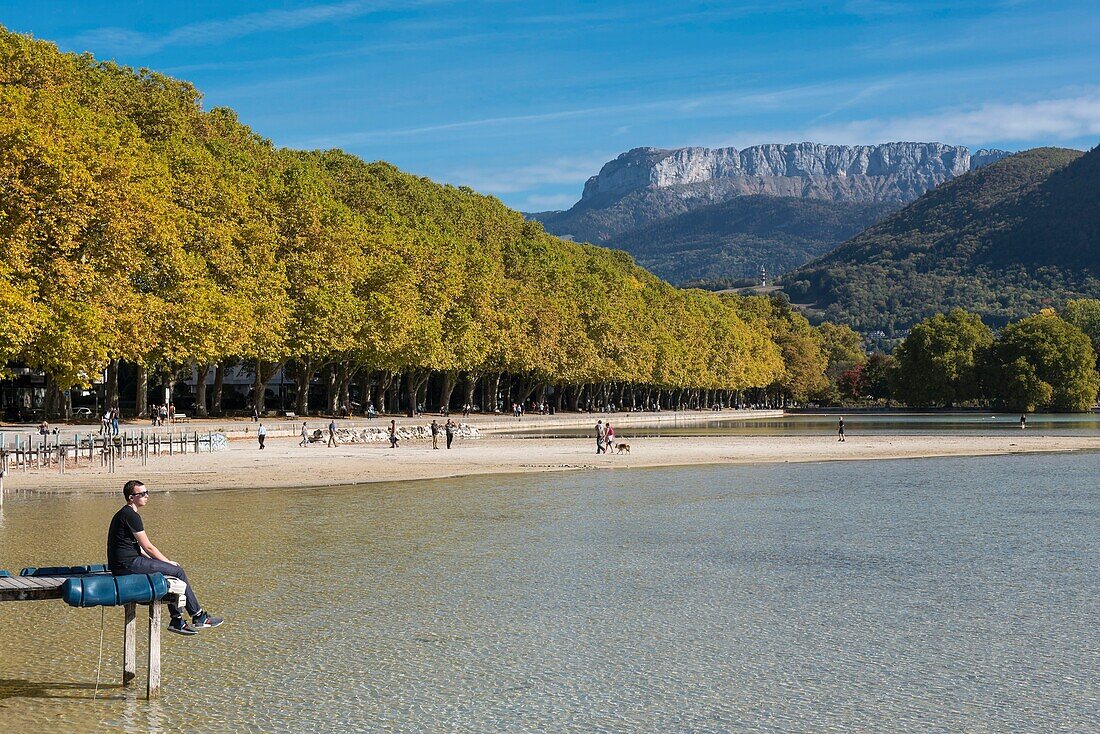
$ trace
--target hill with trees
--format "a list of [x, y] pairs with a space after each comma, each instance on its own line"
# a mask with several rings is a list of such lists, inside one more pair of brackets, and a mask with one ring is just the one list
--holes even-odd
[[900, 206], [893, 202], [839, 202], [791, 197], [744, 196], [659, 220], [616, 237], [609, 244], [630, 254], [641, 266], [672, 283], [709, 282], [720, 286], [739, 278], [756, 278], [762, 265], [771, 276], [786, 272], [832, 250], [840, 243], [884, 218]]
[[900, 335], [917, 321], [958, 306], [978, 315], [994, 328], [1035, 313], [1045, 306], [1059, 306], [1069, 299], [1100, 296], [1100, 147], [1087, 152], [1044, 147], [1019, 153], [944, 183], [894, 215], [849, 240], [834, 251], [790, 273], [781, 280], [792, 301], [814, 304], [828, 320], [848, 324], [860, 331], [883, 330], [889, 336]]

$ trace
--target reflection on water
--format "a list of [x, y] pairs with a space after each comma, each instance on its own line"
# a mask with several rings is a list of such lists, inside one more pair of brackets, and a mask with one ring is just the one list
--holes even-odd
[[[738, 418], [736, 411], [711, 414], [694, 412], [677, 414], [663, 413], [664, 425], [626, 426], [616, 429], [620, 437], [731, 436], [782, 436], [821, 435], [835, 433], [841, 413], [793, 414], [777, 417], [746, 420]], [[990, 413], [940, 413], [923, 414], [909, 413], [863, 413], [843, 414], [848, 435], [994, 435], [1020, 431], [1020, 414]], [[1100, 436], [1100, 413], [1079, 414], [1028, 414], [1025, 430], [1031, 434], [1081, 436]], [[569, 438], [593, 435], [593, 427], [563, 427], [529, 428], [519, 421], [509, 435], [516, 438]], [[616, 424], [616, 418], [631, 414], [600, 414], [592, 415], [593, 426], [600, 419]]]
[[[191, 639], [164, 635], [164, 699], [151, 705], [140, 699], [143, 679], [132, 689], [119, 689], [121, 610], [108, 609], [101, 699], [92, 703], [100, 629], [100, 610], [73, 610], [58, 602], [0, 604], [0, 718], [11, 730], [564, 732], [899, 731], [1094, 732], [1099, 727], [1100, 498], [1091, 454], [608, 472], [484, 478], [321, 490], [157, 495], [143, 514], [155, 543], [188, 566], [204, 603], [230, 621]], [[8, 498], [0, 540], [0, 567], [94, 560], [102, 555], [104, 529], [118, 502], [101, 498]]]

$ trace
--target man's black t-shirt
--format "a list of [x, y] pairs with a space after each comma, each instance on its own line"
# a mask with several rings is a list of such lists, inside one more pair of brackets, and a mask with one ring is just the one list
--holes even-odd
[[140, 545], [136, 539], [135, 534], [144, 530], [142, 519], [139, 514], [127, 504], [113, 516], [109, 527], [107, 543], [107, 556], [109, 569], [113, 572], [127, 571], [130, 561], [141, 556]]

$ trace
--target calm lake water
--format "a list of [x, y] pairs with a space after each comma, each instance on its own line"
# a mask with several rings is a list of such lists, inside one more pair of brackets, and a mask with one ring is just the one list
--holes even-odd
[[[568, 732], [1100, 732], [1100, 495], [1094, 454], [620, 471], [466, 479], [302, 491], [155, 494], [144, 515], [155, 543], [189, 568], [203, 602], [230, 621], [191, 639], [164, 634], [164, 697], [151, 705], [142, 700], [144, 673], [131, 691], [119, 688], [121, 610], [108, 608], [101, 700], [93, 702], [101, 610], [74, 610], [59, 602], [0, 604], [0, 719], [7, 731]], [[99, 560], [114, 498], [8, 497], [0, 523], [0, 567]]]
[[[626, 426], [617, 431], [621, 436], [640, 437], [737, 435], [756, 436], [824, 435], [835, 432], [838, 419], [843, 414], [848, 435], [874, 435], [895, 434], [924, 435], [993, 435], [1020, 431], [1019, 414], [993, 413], [843, 413], [792, 414], [780, 417], [752, 419], [739, 418], [735, 410], [710, 415], [696, 412], [666, 413], [662, 417], [673, 422], [658, 426]], [[1026, 431], [1045, 435], [1100, 436], [1100, 413], [1079, 414], [1028, 414]], [[592, 427], [572, 427], [528, 428], [518, 420], [513, 436], [519, 438], [572, 437], [588, 436], [593, 433]], [[592, 414], [592, 424], [601, 419], [616, 424], [616, 419], [630, 414], [601, 414]], [[708, 417], [714, 418], [706, 422], [699, 421]]]

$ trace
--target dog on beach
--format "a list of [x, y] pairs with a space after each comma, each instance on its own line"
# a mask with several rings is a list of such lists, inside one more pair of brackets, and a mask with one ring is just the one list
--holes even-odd
[[630, 445], [627, 443], [620, 443], [616, 444], [617, 454], [624, 454], [622, 453], [630, 454]]

